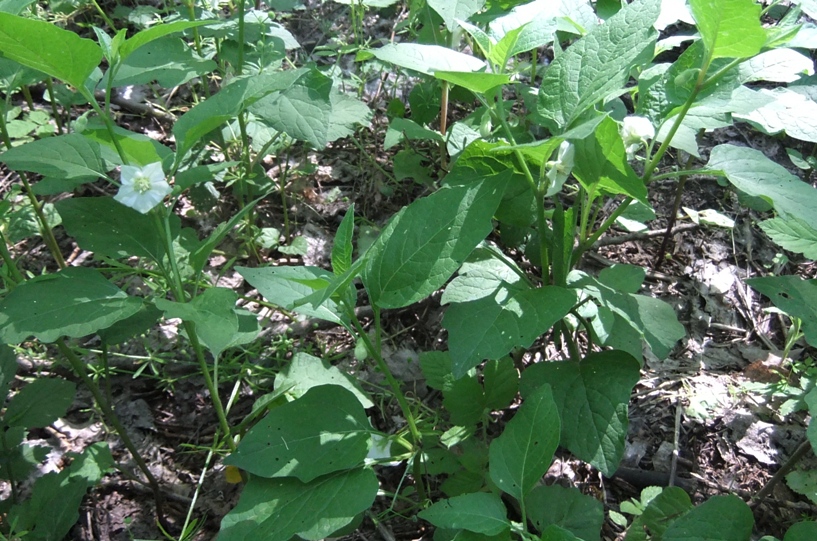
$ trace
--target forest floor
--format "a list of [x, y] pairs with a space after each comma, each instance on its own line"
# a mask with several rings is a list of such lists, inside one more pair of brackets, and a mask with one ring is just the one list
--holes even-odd
[[[772, 270], [763, 266], [780, 251], [754, 226], [759, 215], [738, 203], [736, 195], [712, 178], [692, 177], [682, 195], [682, 206], [695, 210], [714, 209], [736, 221], [731, 229], [695, 225], [690, 219], [679, 219], [664, 258], [659, 253], [677, 185], [674, 181], [658, 182], [650, 194], [659, 218], [649, 223], [650, 231], [634, 238], [617, 231], [582, 262], [591, 274], [616, 262], [649, 268], [644, 291], [672, 304], [688, 333], [666, 360], [647, 355], [641, 378], [632, 395], [627, 449], [621, 469], [610, 479], [560, 449], [545, 482], [574, 486], [604, 502], [606, 510], [618, 510], [621, 502], [636, 498], [646, 486], [676, 484], [688, 491], [696, 503], [716, 494], [733, 493], [747, 499], [760, 490], [805, 440], [806, 414], [785, 414], [784, 402], [817, 380], [817, 366], [810, 365], [810, 350], [797, 343], [788, 359], [782, 359], [787, 320], [765, 310], [769, 304], [741, 280], [773, 271], [817, 278], [816, 266], [793, 259]], [[170, 323], [112, 353], [111, 391], [117, 411], [167, 494], [169, 519], [181, 525], [198, 483], [202, 483], [194, 513], [205, 520], [195, 539], [213, 539], [221, 518], [235, 505], [241, 486], [229, 483], [219, 461], [214, 460], [201, 478], [218, 422], [195, 364], [179, 341], [179, 329]], [[285, 199], [274, 193], [256, 209], [262, 226], [283, 229], [285, 210], [294, 235], [307, 237], [310, 249], [303, 263], [326, 267], [334, 231], [350, 203], [367, 222], [377, 225], [430, 188], [408, 181], [394, 185], [384, 173], [391, 170], [391, 156], [383, 150], [386, 93], [394, 74], [366, 80], [364, 95], [375, 115], [370, 129], [318, 151], [303, 149], [267, 162], [268, 176], [280, 175], [283, 166], [291, 169]], [[238, 423], [249, 411], [255, 398], [271, 389], [272, 377], [296, 351], [311, 352], [342, 366], [352, 366], [354, 342], [342, 329], [290, 321], [281, 314], [266, 312], [263, 348], [254, 352], [252, 362], [268, 375], [238, 389], [229, 420]], [[160, 539], [150, 490], [120, 474], [112, 474], [89, 492], [70, 538], [78, 540]], [[426, 388], [416, 359], [419, 353], [446, 345], [439, 324], [443, 311], [436, 296], [430, 301], [384, 314], [390, 363], [408, 390], [431, 409], [440, 409], [441, 397]], [[119, 439], [98, 420], [91, 395], [81, 387], [70, 413], [53, 427], [34, 431], [30, 437], [53, 447], [53, 459], [68, 451], [78, 451], [94, 441], [108, 441], [120, 463], [131, 461]], [[348, 31], [348, 6], [326, 3], [291, 15], [283, 22], [305, 48], [302, 55]], [[781, 537], [789, 525], [805, 517], [817, 518], [817, 506], [780, 482], [769, 497], [755, 506], [756, 532]], [[376, 524], [369, 518], [347, 539], [400, 541], [430, 536], [423, 524], [395, 517]], [[739, 126], [707, 134], [709, 146], [726, 142], [753, 146], [791, 169], [783, 148], [797, 143], [743, 133]], [[160, 139], [169, 137], [171, 125], [166, 119], [138, 115], [120, 106], [121, 124]], [[27, 376], [50, 371], [71, 378], [51, 349], [41, 349], [22, 361]], [[373, 40], [390, 34], [403, 12], [368, 13], [364, 26]], [[188, 216], [187, 225], [204, 231], [232, 212], [228, 200], [209, 212]], [[46, 258], [44, 248], [29, 240], [15, 247], [33, 271]], [[217, 279], [250, 298], [257, 294], [236, 273], [229, 273]], [[64, 252], [74, 265], [91, 259], [61, 232]], [[403, 474], [401, 468], [381, 468], [381, 484], [397, 486]], [[537, 342], [530, 351], [546, 359], [558, 354], [551, 343]], [[624, 530], [607, 519], [602, 535], [605, 540], [620, 539]], [[400, 415], [396, 407], [393, 414], [373, 421], [386, 432]], [[262, 263], [289, 264], [283, 255], [271, 252]], [[378, 381], [373, 369], [357, 367], [363, 380]], [[234, 389], [227, 384], [221, 390], [224, 401]], [[388, 92], [399, 97], [405, 90], [398, 86]], [[210, 261], [215, 273], [224, 259]], [[90, 340], [82, 346], [92, 350], [99, 345]], [[429, 175], [440, 174], [429, 161]], [[388, 500], [374, 504], [385, 509]]]

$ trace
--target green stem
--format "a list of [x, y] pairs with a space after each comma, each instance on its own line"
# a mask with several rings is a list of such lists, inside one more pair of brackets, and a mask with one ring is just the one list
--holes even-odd
[[164, 498], [159, 485], [136, 447], [130, 438], [125, 428], [111, 406], [104, 397], [98, 386], [89, 375], [82, 360], [68, 347], [61, 337], [56, 343], [59, 350], [68, 361], [72, 368], [92, 394], [107, 423], [111, 425], [117, 433], [125, 446], [132, 455], [137, 466], [144, 475], [154, 495], [157, 517], [163, 527], [168, 528], [164, 514]]
[[[418, 458], [422, 444], [422, 436], [416, 424], [413, 413], [399, 383], [395, 378], [381, 354], [379, 349], [375, 347], [368, 335], [363, 328], [353, 309], [347, 305], [346, 307], [359, 338], [364, 344], [368, 352], [375, 361], [379, 369], [384, 375], [397, 401], [406, 420], [414, 445], [415, 456], [414, 461], [414, 474], [418, 495], [421, 501], [425, 501], [426, 495], [422, 474], [422, 464]], [[379, 334], [380, 323], [379, 308], [373, 307], [375, 318], [376, 333]]]
[[25, 279], [16, 264], [8, 249], [7, 239], [4, 233], [0, 230], [0, 255], [2, 258], [9, 273], [10, 280], [6, 285], [7, 289], [12, 289], [17, 285], [23, 282]]
[[54, 92], [53, 86], [53, 82], [51, 77], [46, 77], [45, 81], [46, 85], [50, 98], [50, 104], [54, 120], [57, 127], [58, 134], [63, 134], [63, 127], [62, 120], [57, 107], [56, 98]]
[[245, 22], [245, 0], [238, 0], [238, 55], [236, 69], [236, 74], [239, 75], [243, 72], [244, 56]]
[[[87, 99], [94, 110], [104, 123], [111, 137], [113, 143], [121, 160], [123, 165], [128, 165], [129, 161], [125, 152], [118, 139], [113, 121], [109, 115], [105, 114], [103, 110], [100, 107], [93, 94], [86, 89], [84, 88], [78, 90]], [[106, 91], [106, 102], [110, 94], [109, 91]]]
[[103, 20], [112, 32], [116, 33], [116, 29], [115, 25], [98, 3], [97, 0], [91, 0], [94, 7]]
[[235, 451], [237, 446], [231, 435], [231, 431], [224, 407], [220, 398], [217, 387], [210, 373], [210, 368], [207, 364], [201, 344], [196, 333], [194, 322], [184, 320], [183, 325], [196, 355], [200, 370], [205, 380], [205, 384], [210, 394], [214, 406], [221, 430], [225, 436], [227, 444], [231, 452]]

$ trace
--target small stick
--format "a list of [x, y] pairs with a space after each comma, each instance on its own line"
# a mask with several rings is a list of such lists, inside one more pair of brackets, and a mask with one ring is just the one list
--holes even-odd
[[781, 481], [796, 465], [808, 452], [811, 448], [810, 442], [806, 438], [790, 457], [764, 486], [752, 499], [749, 506], [755, 506], [771, 493], [775, 485]]
[[676, 410], [674, 432], [674, 445], [671, 460], [671, 465], [669, 477], [669, 486], [674, 486], [676, 477], [679, 454], [679, 440], [682, 412], [682, 407], [680, 399], [676, 402]]

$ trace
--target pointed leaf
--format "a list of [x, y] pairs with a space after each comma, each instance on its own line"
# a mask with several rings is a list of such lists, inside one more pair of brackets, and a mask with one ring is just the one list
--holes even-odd
[[801, 319], [806, 339], [812, 345], [817, 345], [817, 279], [805, 280], [796, 276], [769, 276], [765, 277], [747, 279], [746, 283], [770, 299], [774, 305], [787, 314]]
[[10, 401], [3, 417], [3, 423], [10, 427], [41, 428], [49, 425], [65, 414], [72, 403], [76, 392], [76, 386], [71, 382], [62, 379], [52, 378], [35, 380], [23, 387]]
[[510, 83], [511, 79], [508, 75], [483, 72], [466, 72], [444, 71], [435, 71], [434, 76], [438, 79], [448, 82], [479, 94], [485, 94], [497, 87]]
[[790, 173], [785, 168], [769, 159], [761, 152], [753, 149], [724, 144], [714, 147], [711, 152], [708, 168], [723, 171], [726, 177], [735, 187], [749, 195], [763, 198], [772, 203], [775, 209], [786, 217], [792, 217], [800, 219], [813, 229], [817, 229], [817, 215], [814, 211], [817, 206], [817, 190]]
[[712, 58], [745, 58], [753, 56], [761, 50], [766, 42], [766, 33], [760, 24], [761, 6], [752, 0], [689, 0], [689, 6], [703, 40]]
[[536, 487], [527, 498], [525, 503], [528, 510], [530, 519], [536, 528], [541, 532], [551, 525], [556, 525], [569, 531], [577, 537], [586, 541], [598, 540], [604, 519], [604, 508], [601, 502], [594, 498], [583, 494], [577, 489], [573, 487], [566, 488], [555, 484], [550, 486], [544, 485]]
[[541, 387], [528, 394], [514, 417], [506, 426], [502, 434], [491, 443], [489, 454], [489, 470], [491, 478], [498, 487], [522, 502], [547, 471], [552, 461], [554, 452], [559, 444], [560, 420], [550, 387], [546, 384]]
[[253, 476], [245, 487], [238, 504], [222, 521], [218, 541], [288, 541], [295, 536], [311, 541], [323, 539], [351, 522], [354, 518], [372, 505], [379, 486], [377, 477], [370, 468], [332, 474], [304, 483], [294, 478], [267, 479]]
[[[120, 63], [116, 73], [108, 72], [102, 83], [106, 85], [108, 76], [115, 75], [111, 86], [118, 87], [133, 85], [148, 84], [155, 80], [160, 85], [166, 88], [183, 84], [194, 78], [218, 69], [214, 60], [201, 58], [180, 38], [173, 36], [169, 36], [152, 41], [141, 47]], [[160, 28], [165, 25], [160, 25], [152, 28]]]
[[796, 253], [802, 253], [805, 257], [813, 260], [817, 260], [817, 230], [811, 227], [806, 223], [800, 219], [794, 218], [787, 219], [778, 217], [773, 219], [766, 220], [758, 224], [761, 229], [776, 243], [786, 250]]
[[305, 483], [323, 475], [361, 465], [367, 454], [371, 429], [365, 411], [354, 394], [342, 386], [329, 384], [312, 387], [301, 397], [272, 410], [244, 436], [235, 452], [225, 459], [225, 464], [232, 465], [262, 477], [296, 477]]
[[[33, 172], [49, 177], [86, 182], [105, 177], [106, 167], [102, 159], [99, 144], [79, 134], [68, 134], [38, 140], [7, 150], [0, 155], [0, 161], [4, 162], [10, 169]], [[78, 183], [73, 183], [68, 189], [72, 188]]]
[[442, 46], [411, 43], [392, 43], [371, 51], [377, 59], [387, 62], [428, 75], [434, 75], [434, 71], [475, 72], [485, 67], [485, 63], [477, 58], [453, 50]]
[[673, 522], [667, 529], [663, 536], [663, 541], [706, 541], [712, 539], [713, 532], [717, 532], [717, 540], [722, 541], [746, 541], [751, 537], [754, 520], [751, 510], [741, 499], [733, 495], [713, 497], [693, 509]]
[[354, 218], [354, 205], [352, 204], [347, 211], [335, 235], [331, 255], [332, 268], [333, 272], [336, 276], [341, 275], [352, 266], [353, 250]]
[[163, 299], [156, 299], [155, 304], [160, 310], [164, 311], [167, 318], [178, 318], [195, 323], [196, 333], [201, 341], [211, 352], [216, 360], [225, 349], [254, 339], [258, 331], [257, 320], [255, 320], [255, 334], [252, 328], [242, 328], [240, 318], [240, 311], [235, 308], [238, 296], [233, 290], [219, 287], [214, 287], [206, 290], [188, 303], [182, 303], [174, 302]]
[[493, 494], [480, 492], [466, 494], [438, 502], [417, 514], [420, 518], [429, 522], [439, 528], [462, 529], [487, 535], [497, 535], [509, 528], [510, 524], [505, 507], [499, 497]]
[[466, 20], [479, 11], [485, 6], [486, 0], [428, 0], [427, 3], [429, 7], [439, 14], [448, 30], [453, 32], [458, 26], [457, 19]]
[[577, 301], [575, 292], [555, 286], [548, 286], [543, 288], [522, 290], [503, 287], [496, 294], [474, 301], [454, 304], [447, 310], [443, 320], [443, 326], [449, 332], [449, 344], [453, 365], [453, 375], [458, 378], [485, 359], [499, 359], [516, 347], [527, 348], [534, 340], [567, 314]]
[[328, 286], [334, 275], [317, 267], [271, 267], [251, 268], [237, 267], [236, 270], [268, 301], [287, 310], [292, 310], [305, 315], [319, 318], [339, 324], [346, 324], [347, 320], [340, 304], [332, 300], [328, 299], [318, 304], [314, 309], [310, 303], [298, 303], [314, 293], [320, 293]]
[[657, 34], [652, 25], [658, 18], [661, 2], [657, 0], [639, 0], [629, 4], [604, 23], [576, 42], [554, 60], [545, 72], [540, 88], [538, 112], [541, 120], [552, 133], [562, 133], [587, 110], [606, 97], [621, 91], [629, 77], [631, 69], [652, 59], [655, 40]]
[[586, 189], [594, 194], [598, 190], [608, 195], [627, 195], [648, 205], [646, 187], [642, 181], [628, 163], [625, 147], [616, 122], [611, 117], [606, 117], [591, 136], [585, 139], [574, 141], [575, 151], [575, 165], [573, 173]]
[[152, 218], [125, 206], [109, 197], [87, 197], [60, 200], [55, 204], [68, 234], [75, 238], [79, 246], [98, 255], [119, 259], [135, 256], [149, 258], [160, 263], [165, 255], [165, 243], [159, 234]]
[[748, 122], [767, 134], [774, 135], [785, 131], [788, 136], [813, 143], [817, 141], [817, 106], [811, 98], [789, 88], [759, 89], [759, 95], [770, 98], [769, 102], [748, 112], [741, 111], [735, 113], [734, 117]]
[[140, 31], [125, 41], [119, 50], [120, 60], [124, 60], [137, 49], [150, 42], [170, 34], [180, 32], [190, 28], [218, 23], [218, 20], [199, 20], [197, 21], [177, 21], [156, 25]]
[[637, 360], [623, 351], [612, 350], [599, 353], [592, 353], [580, 362], [567, 361], [563, 362], [540, 363], [530, 366], [523, 374], [520, 388], [524, 398], [544, 384], [549, 384], [562, 421], [561, 444], [581, 459], [591, 463], [609, 476], [617, 469], [623, 453], [628, 424], [627, 412], [630, 394], [640, 375], [640, 366]]
[[71, 267], [53, 274], [37, 277], [18, 286], [0, 302], [0, 338], [4, 343], [16, 344], [33, 335], [43, 342], [52, 342], [61, 336], [80, 337], [96, 332], [132, 315], [142, 307], [141, 299], [129, 296], [102, 276], [98, 271], [89, 268]]
[[82, 88], [85, 82], [102, 60], [102, 51], [97, 44], [90, 40], [79, 37], [76, 33], [62, 29], [49, 22], [24, 18], [0, 12], [0, 51], [5, 57], [64, 81], [78, 88]]
[[368, 264], [363, 273], [363, 280], [373, 303], [383, 308], [399, 308], [421, 300], [443, 285], [476, 246], [493, 228], [491, 219], [502, 197], [502, 187], [488, 180], [476, 182], [468, 186], [443, 188], [431, 195], [416, 201], [399, 212], [391, 221], [368, 251]]
[[344, 387], [355, 395], [363, 408], [367, 409], [374, 406], [367, 393], [361, 388], [358, 380], [334, 366], [330, 365], [324, 360], [302, 352], [297, 352], [285, 369], [277, 374], [275, 378], [275, 390], [286, 390], [287, 394], [296, 398], [300, 398], [311, 388], [321, 385], [335, 385]]

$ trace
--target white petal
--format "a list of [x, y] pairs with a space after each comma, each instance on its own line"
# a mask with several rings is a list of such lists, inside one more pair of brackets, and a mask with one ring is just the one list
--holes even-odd
[[161, 162], [155, 162], [142, 167], [142, 174], [150, 179], [152, 183], [160, 181], [164, 181], [165, 177], [162, 167]]
[[120, 169], [120, 180], [123, 185], [132, 184], [134, 179], [140, 174], [140, 168], [134, 166], [126, 165], [122, 165]]

